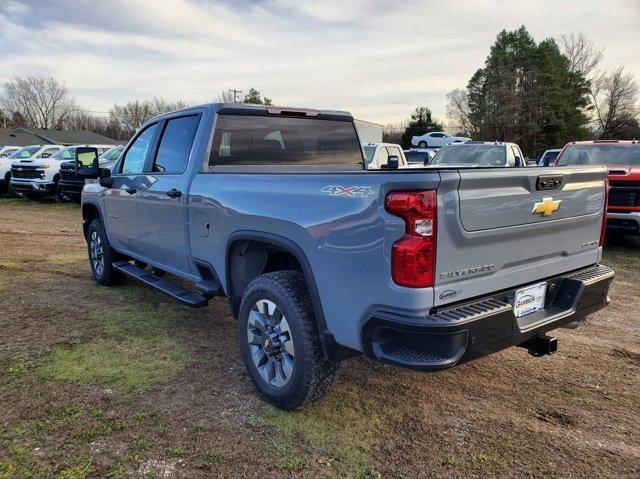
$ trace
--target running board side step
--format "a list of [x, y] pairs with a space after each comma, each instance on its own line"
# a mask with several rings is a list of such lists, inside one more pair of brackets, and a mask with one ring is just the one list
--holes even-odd
[[137, 266], [125, 261], [117, 261], [113, 263], [113, 267], [119, 271], [152, 287], [170, 296], [177, 301], [187, 306], [195, 308], [203, 307], [208, 305], [208, 299], [203, 293], [190, 290], [177, 283], [158, 277], [149, 269], [142, 269]]

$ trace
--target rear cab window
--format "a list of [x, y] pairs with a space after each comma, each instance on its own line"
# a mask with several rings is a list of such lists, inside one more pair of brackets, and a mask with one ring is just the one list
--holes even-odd
[[363, 165], [362, 151], [353, 122], [327, 119], [278, 116], [269, 116], [226, 114], [218, 114], [210, 158], [209, 166], [230, 165]]

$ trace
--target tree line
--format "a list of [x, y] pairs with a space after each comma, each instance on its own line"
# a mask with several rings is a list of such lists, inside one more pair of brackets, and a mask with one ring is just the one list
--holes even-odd
[[[5, 83], [0, 99], [0, 125], [12, 128], [21, 126], [48, 129], [86, 130], [95, 132], [116, 140], [127, 141], [143, 123], [155, 116], [168, 112], [184, 108], [188, 105], [183, 100], [169, 101], [157, 97], [133, 100], [122, 104], [114, 104], [110, 110], [101, 114], [83, 109], [79, 105], [76, 99], [69, 91], [65, 84], [54, 78], [29, 76], [25, 78], [16, 78], [12, 81]], [[252, 88], [240, 101], [255, 104], [272, 104], [272, 99], [261, 96], [260, 91]], [[234, 100], [230, 92], [223, 91], [212, 101], [232, 103]]]
[[[559, 43], [550, 38], [537, 43], [524, 26], [516, 30], [500, 32], [487, 57], [484, 66], [476, 71], [468, 81], [466, 88], [457, 88], [447, 93], [447, 119], [450, 132], [476, 139], [517, 142], [526, 154], [533, 157], [540, 155], [547, 148], [560, 148], [569, 141], [589, 139], [627, 139], [640, 138], [640, 108], [638, 84], [633, 76], [622, 67], [609, 72], [600, 68], [604, 50], [595, 47], [583, 34], [562, 35]], [[401, 143], [405, 147], [410, 147], [411, 136], [444, 129], [442, 123], [433, 119], [429, 107], [419, 106], [412, 114], [409, 120], [397, 125], [390, 125], [385, 128], [385, 140]]]

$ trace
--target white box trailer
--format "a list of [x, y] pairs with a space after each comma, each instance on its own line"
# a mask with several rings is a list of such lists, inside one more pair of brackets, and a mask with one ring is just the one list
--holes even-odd
[[361, 120], [355, 119], [354, 121], [358, 134], [361, 144], [376, 143], [381, 143], [383, 139], [383, 126], [378, 124]]

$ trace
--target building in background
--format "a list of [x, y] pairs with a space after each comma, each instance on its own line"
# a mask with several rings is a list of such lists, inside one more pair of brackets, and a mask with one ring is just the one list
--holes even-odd
[[54, 144], [67, 146], [92, 144], [116, 145], [122, 143], [94, 132], [84, 130], [80, 131], [70, 130], [53, 130], [25, 127], [18, 127], [13, 129], [5, 128], [0, 128], [0, 145], [25, 146], [39, 144]]

